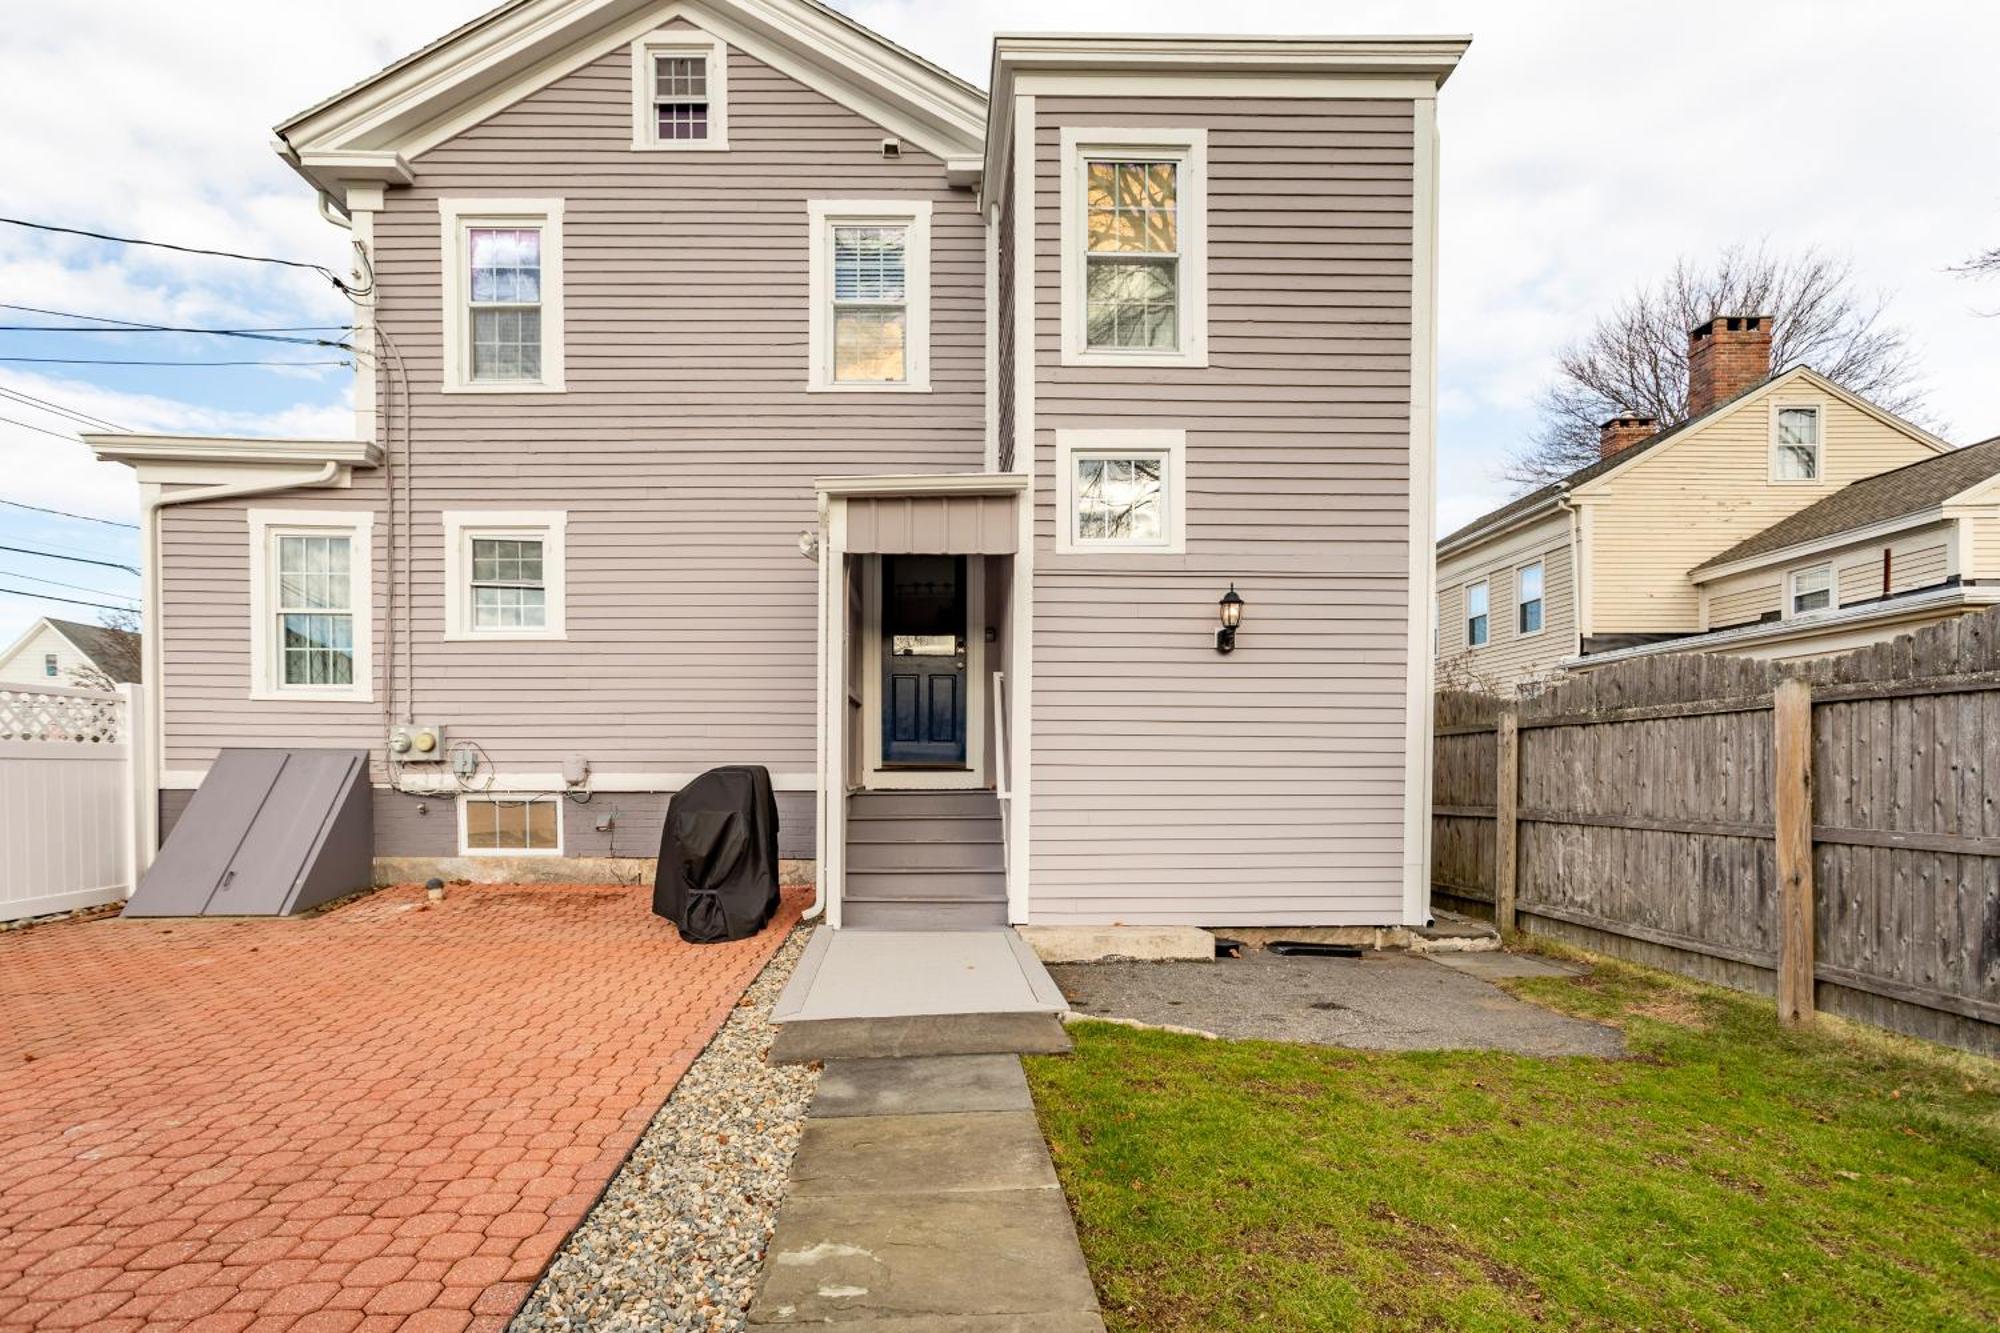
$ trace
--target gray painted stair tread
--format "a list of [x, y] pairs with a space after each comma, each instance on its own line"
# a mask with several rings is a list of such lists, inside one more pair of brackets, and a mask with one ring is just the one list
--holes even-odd
[[[867, 1323], [887, 1318], [913, 1329], [1094, 1329], [1096, 1302], [1065, 1201], [1058, 1189], [1048, 1188], [976, 1193], [908, 1193], [883, 1196], [789, 1197], [768, 1250], [769, 1259], [750, 1322], [761, 1325]], [[1070, 1322], [1008, 1323], [1005, 1317], [1058, 1316]]]
[[766, 1056], [774, 1063], [806, 1063], [814, 1061], [996, 1053], [1033, 1054], [1066, 1054], [1073, 1045], [1059, 1017], [1052, 1013], [1000, 1013], [794, 1020], [783, 1023]]
[[1056, 1188], [1056, 1177], [1036, 1119], [1030, 1110], [808, 1119], [792, 1167], [789, 1198], [919, 1193], [926, 1194]]
[[1020, 1061], [1011, 1055], [991, 1054], [894, 1059], [839, 1060], [827, 1063], [808, 1115], [817, 1118], [1011, 1111], [1032, 1111], [1032, 1100]]
[[865, 931], [935, 931], [958, 932], [991, 930], [1006, 925], [1006, 905], [1004, 900], [984, 901], [891, 901], [850, 899], [844, 909], [847, 929]]

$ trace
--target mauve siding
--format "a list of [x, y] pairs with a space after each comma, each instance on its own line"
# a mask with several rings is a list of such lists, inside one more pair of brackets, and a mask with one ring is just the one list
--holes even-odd
[[[404, 360], [414, 398], [412, 493], [416, 714], [481, 743], [502, 771], [554, 771], [565, 754], [584, 753], [599, 772], [691, 772], [724, 762], [759, 762], [786, 774], [814, 768], [815, 572], [794, 541], [817, 521], [811, 480], [833, 474], [977, 470], [983, 452], [983, 233], [971, 193], [946, 186], [941, 161], [909, 144], [897, 162], [880, 157], [883, 129], [737, 50], [730, 51], [728, 152], [632, 151], [629, 50], [623, 45], [414, 160], [416, 186], [392, 191], [376, 225], [381, 326]], [[248, 701], [246, 507], [375, 507], [377, 611], [387, 592], [382, 477], [362, 473], [351, 492], [291, 492], [244, 503], [165, 510], [168, 769], [202, 768], [224, 744], [379, 744], [382, 706]], [[439, 197], [564, 198], [567, 393], [517, 395], [441, 394]], [[932, 393], [807, 394], [808, 198], [924, 198], [932, 201]], [[567, 510], [567, 641], [506, 644], [443, 643], [442, 510], [483, 508]]]
[[[1406, 101], [1036, 98], [1036, 477], [1031, 914], [1036, 922], [1381, 923], [1401, 920], [1409, 580], [1407, 536], [1411, 370], [1413, 107]], [[1207, 127], [1209, 367], [1111, 370], [1060, 365], [1059, 134], [1062, 127]], [[1054, 553], [1054, 430], [1175, 426], [1187, 429], [1187, 551], [1184, 556], [1080, 557]], [[1235, 655], [1213, 650], [1216, 603], [1232, 579], [1249, 604]]]

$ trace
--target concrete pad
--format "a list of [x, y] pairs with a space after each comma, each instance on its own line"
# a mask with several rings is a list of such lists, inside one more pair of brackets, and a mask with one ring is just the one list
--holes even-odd
[[773, 1022], [915, 1017], [964, 1014], [1061, 1013], [1063, 998], [1032, 951], [1009, 929], [958, 931], [843, 930], [817, 932], [774, 1009]]
[[789, 1197], [771, 1242], [762, 1284], [749, 1319], [753, 1325], [836, 1324], [934, 1330], [1095, 1330], [1095, 1296], [1062, 1194], [1054, 1187], [979, 1193], [902, 1193], [883, 1196]]
[[1468, 972], [1405, 953], [1375, 954], [1359, 959], [1288, 957], [1257, 952], [1240, 959], [1203, 963], [1112, 963], [1060, 965], [1053, 972], [1071, 999], [1072, 1017], [1110, 1016], [1150, 1024], [1183, 1026], [1233, 1039], [1258, 1039], [1388, 1050], [1472, 1049], [1509, 1051], [1529, 1055], [1614, 1057], [1623, 1054], [1623, 1036], [1617, 1029], [1568, 1017], [1513, 997]]
[[1052, 1162], [1032, 1112], [981, 1112], [944, 1114], [808, 1119], [792, 1167], [790, 1198], [909, 1193], [952, 1193], [1057, 1187]]
[[1587, 968], [1531, 955], [1500, 951], [1424, 954], [1430, 962], [1485, 979], [1583, 975]]
[[1210, 960], [1214, 959], [1214, 934], [1192, 926], [1047, 926], [1023, 925], [1015, 930], [1043, 963], [1070, 963], [1118, 959], [1138, 961], [1182, 960]]
[[1053, 1013], [1004, 1013], [861, 1019], [794, 1020], [781, 1026], [767, 1056], [775, 1063], [809, 1063], [815, 1061], [1001, 1053], [1024, 1054], [1065, 1054], [1073, 1048], [1058, 1015]]
[[957, 1316], [879, 1316], [857, 1309], [826, 1322], [871, 1333], [1105, 1333], [1105, 1324], [1096, 1313], [1054, 1313]]
[[1032, 1100], [1020, 1061], [1010, 1055], [954, 1055], [925, 1058], [832, 1061], [824, 1069], [808, 1115], [816, 1118], [1013, 1111], [1032, 1112]]

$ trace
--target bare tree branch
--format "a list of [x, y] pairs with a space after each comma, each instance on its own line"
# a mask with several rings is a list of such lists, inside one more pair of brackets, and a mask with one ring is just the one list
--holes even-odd
[[1730, 246], [1700, 267], [1683, 258], [1659, 281], [1636, 289], [1596, 323], [1589, 334], [1559, 353], [1557, 379], [1542, 396], [1540, 429], [1534, 441], [1510, 459], [1504, 475], [1525, 488], [1545, 484], [1597, 460], [1601, 423], [1626, 410], [1657, 419], [1664, 430], [1687, 419], [1687, 334], [1692, 328], [1722, 314], [1773, 315], [1772, 369], [1804, 364], [1889, 411], [1927, 425], [1922, 377], [1905, 329], [1884, 321], [1888, 296], [1857, 291], [1850, 260], [1811, 248], [1786, 257], [1761, 247]]

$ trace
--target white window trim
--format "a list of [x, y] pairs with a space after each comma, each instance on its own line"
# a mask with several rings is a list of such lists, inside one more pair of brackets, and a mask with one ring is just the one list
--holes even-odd
[[[537, 511], [465, 510], [444, 512], [445, 625], [443, 639], [450, 642], [566, 641], [566, 511]], [[471, 542], [474, 537], [527, 537], [543, 541], [543, 578], [545, 590], [545, 625], [541, 628], [473, 629], [471, 622]]]
[[[364, 511], [251, 509], [247, 511], [250, 591], [251, 668], [248, 697], [254, 700], [372, 702], [373, 599], [372, 595], [373, 513]], [[347, 535], [352, 541], [350, 574], [354, 640], [353, 685], [346, 687], [287, 686], [280, 683], [278, 636], [276, 620], [274, 546], [279, 535]]]
[[[930, 393], [931, 201], [911, 199], [843, 200], [809, 199], [809, 392], [871, 393]], [[905, 380], [898, 382], [841, 382], [834, 379], [832, 299], [833, 293], [832, 235], [838, 225], [900, 225], [908, 227], [905, 261], [906, 317]]]
[[[728, 48], [722, 40], [704, 32], [688, 29], [663, 29], [638, 38], [632, 44], [633, 149], [643, 151], [720, 151], [728, 149], [728, 97], [727, 86]], [[700, 140], [659, 140], [654, 97], [654, 58], [660, 56], [702, 55], [707, 61], [708, 115], [708, 138]]]
[[[1839, 609], [1838, 569], [1836, 562], [1828, 561], [1789, 571], [1786, 580], [1782, 620]], [[1828, 606], [1806, 611], [1799, 611], [1796, 604], [1799, 593], [1798, 585], [1801, 578], [1823, 571], [1827, 574]]]
[[[1206, 129], [1202, 128], [1098, 128], [1064, 127], [1061, 132], [1060, 202], [1061, 364], [1086, 366], [1207, 367], [1208, 358]], [[1086, 227], [1084, 216], [1086, 163], [1089, 157], [1128, 153], [1177, 161], [1177, 215], [1181, 260], [1176, 304], [1179, 323], [1179, 347], [1176, 351], [1094, 348], [1086, 346], [1084, 286]]]
[[[1537, 558], [1514, 567], [1514, 622], [1511, 627], [1515, 638], [1534, 638], [1546, 633], [1548, 628], [1547, 565], [1545, 558]], [[1538, 600], [1541, 604], [1541, 627], [1531, 631], [1525, 631], [1520, 628], [1520, 611], [1525, 602], [1522, 596], [1522, 576], [1527, 570], [1538, 567], [1541, 571], [1542, 591]], [[1491, 630], [1491, 622], [1489, 609], [1489, 639]]]
[[[563, 222], [564, 200], [560, 198], [441, 198], [438, 202], [441, 229], [443, 358], [442, 391], [449, 393], [545, 393], [565, 391]], [[471, 227], [535, 225], [541, 229], [541, 378], [536, 380], [476, 382], [471, 377], [471, 346], [467, 280], [469, 257], [468, 231]]]
[[[1084, 430], [1060, 430], [1055, 431], [1056, 513], [1055, 549], [1058, 554], [1131, 556], [1180, 555], [1186, 552], [1186, 497], [1187, 493], [1186, 432], [1180, 429]], [[1081, 539], [1076, 536], [1074, 456], [1100, 453], [1120, 455], [1157, 453], [1166, 464], [1163, 473], [1167, 494], [1164, 540], [1152, 543]]]
[[[1774, 485], [1793, 486], [1817, 486], [1825, 483], [1827, 456], [1826, 435], [1827, 413], [1824, 401], [1781, 401], [1773, 400], [1769, 411], [1767, 464], [1769, 481]], [[1779, 424], [1781, 413], [1790, 410], [1811, 410], [1816, 415], [1816, 459], [1815, 476], [1811, 478], [1787, 478], [1779, 476]]]
[[[456, 802], [458, 855], [462, 857], [494, 858], [499, 857], [560, 857], [565, 854], [566, 838], [564, 800], [563, 795], [542, 791], [526, 791], [516, 792], [494, 789], [472, 793], [460, 793]], [[467, 843], [467, 807], [470, 802], [483, 800], [514, 801], [547, 800], [556, 806], [555, 826], [557, 843], [554, 848], [527, 849], [521, 848], [472, 848]]]
[[[1466, 584], [1461, 603], [1461, 623], [1464, 642], [1468, 651], [1491, 646], [1494, 639], [1494, 627], [1490, 579], [1479, 579]], [[1486, 637], [1481, 643], [1474, 643], [1470, 634], [1474, 615], [1470, 610], [1471, 590], [1482, 587], [1486, 591], [1485, 610], [1481, 613], [1486, 621]]]

